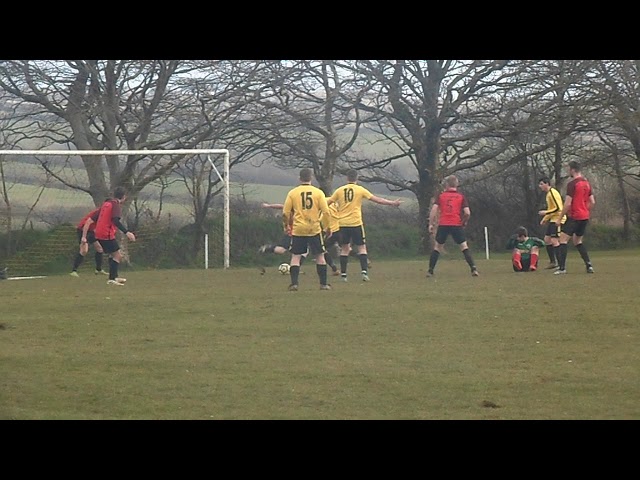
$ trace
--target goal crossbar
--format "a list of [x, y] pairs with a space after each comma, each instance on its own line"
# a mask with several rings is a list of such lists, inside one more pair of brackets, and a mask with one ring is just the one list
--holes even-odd
[[224, 268], [229, 269], [230, 248], [229, 237], [229, 206], [230, 201], [229, 186], [229, 149], [178, 149], [156, 150], [146, 150], [141, 150], [0, 150], [0, 156], [5, 155], [27, 155], [36, 156], [40, 155], [53, 156], [100, 156], [109, 155], [113, 156], [124, 155], [188, 155], [211, 154], [224, 154], [224, 159], [223, 176], [224, 192]]

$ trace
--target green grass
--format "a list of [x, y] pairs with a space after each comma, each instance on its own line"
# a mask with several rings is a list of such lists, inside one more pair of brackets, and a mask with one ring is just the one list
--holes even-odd
[[319, 291], [314, 264], [304, 264], [298, 292], [287, 292], [288, 279], [271, 266], [263, 276], [257, 269], [121, 271], [129, 280], [124, 288], [106, 286], [105, 277], [83, 272], [81, 278], [54, 275], [44, 279], [0, 282], [0, 419], [640, 419], [640, 375], [638, 274], [640, 263], [639, 251], [592, 253], [596, 275], [587, 275], [575, 250], [569, 249], [568, 275], [559, 277], [546, 270], [522, 274], [512, 273], [507, 255], [476, 260], [482, 276], [473, 279], [459, 253], [452, 250], [440, 260], [433, 279], [425, 279], [427, 259], [374, 262], [368, 283], [360, 282], [356, 262], [349, 260], [350, 282], [345, 284], [330, 276], [333, 291]]

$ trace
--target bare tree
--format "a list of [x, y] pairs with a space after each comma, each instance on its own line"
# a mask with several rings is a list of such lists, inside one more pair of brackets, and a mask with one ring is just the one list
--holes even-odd
[[[254, 112], [256, 123], [254, 134], [261, 140], [267, 159], [284, 168], [312, 168], [321, 189], [329, 196], [332, 192], [332, 186], [339, 160], [348, 156], [358, 137], [363, 124], [371, 120], [373, 114], [364, 112], [358, 108], [357, 100], [361, 99], [367, 89], [355, 83], [353, 73], [338, 67], [336, 61], [329, 60], [309, 61], [298, 60], [283, 62], [264, 62], [264, 68]], [[350, 98], [349, 103], [344, 102], [344, 98]]]
[[599, 143], [591, 142], [590, 154], [587, 158], [602, 171], [615, 177], [619, 191], [619, 202], [623, 224], [623, 237], [627, 240], [630, 236], [631, 223], [633, 219], [629, 189], [635, 185], [634, 179], [640, 179], [640, 60], [621, 60], [611, 61], [601, 60], [594, 62], [585, 88], [592, 94], [594, 103], [598, 106], [598, 113], [593, 122], [593, 132]]
[[[195, 148], [212, 137], [231, 114], [244, 106], [247, 97], [240, 87], [243, 80], [233, 61], [201, 61], [159, 60], [137, 61], [97, 60], [63, 61], [0, 61], [0, 89], [5, 99], [10, 99], [23, 119], [35, 116], [42, 118], [40, 138], [48, 145], [59, 145], [79, 150], [156, 149]], [[172, 171], [184, 159], [179, 156], [156, 156], [132, 155], [127, 158], [80, 156], [88, 178], [88, 185], [65, 177], [45, 159], [41, 164], [59, 181], [68, 187], [83, 191], [91, 195], [96, 205], [102, 202], [112, 188], [118, 185], [126, 186], [131, 200], [146, 186]]]
[[[441, 180], [452, 173], [463, 177], [467, 171], [482, 179], [553, 146], [561, 137], [551, 135], [551, 127], [558, 122], [550, 113], [559, 107], [552, 94], [558, 85], [546, 85], [539, 81], [535, 62], [496, 60], [455, 61], [451, 60], [398, 60], [342, 62], [341, 67], [358, 73], [362, 79], [373, 83], [373, 87], [359, 103], [360, 109], [374, 113], [379, 119], [371, 128], [382, 140], [395, 144], [397, 152], [384, 158], [363, 158], [349, 164], [361, 170], [361, 180], [382, 183], [395, 190], [412, 192], [418, 200], [423, 252], [429, 251], [429, 238], [427, 232], [428, 212]], [[413, 167], [409, 173], [397, 167], [401, 161]]]

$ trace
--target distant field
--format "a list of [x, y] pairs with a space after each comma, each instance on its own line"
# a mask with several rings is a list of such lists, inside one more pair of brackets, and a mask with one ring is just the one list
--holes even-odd
[[478, 260], [481, 276], [473, 279], [461, 257], [447, 254], [438, 265], [435, 278], [425, 279], [427, 258], [404, 261], [375, 262], [370, 272], [371, 282], [360, 282], [355, 262], [349, 263], [350, 281], [344, 284], [332, 276], [333, 291], [319, 291], [314, 264], [304, 264], [298, 292], [287, 292], [288, 278], [270, 267], [263, 276], [256, 268], [196, 270], [121, 271], [129, 279], [125, 287], [106, 286], [104, 278], [84, 273], [81, 278], [58, 276], [34, 280], [0, 281], [0, 419], [618, 419], [640, 419], [640, 369], [637, 274], [640, 269], [640, 251], [592, 252], [596, 274], [587, 276], [576, 252], [570, 251], [567, 276], [553, 276], [549, 270], [520, 274], [512, 273], [506, 254]]

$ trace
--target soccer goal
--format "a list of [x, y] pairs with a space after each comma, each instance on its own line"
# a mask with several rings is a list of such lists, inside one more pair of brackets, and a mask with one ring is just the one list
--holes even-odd
[[[147, 156], [158, 155], [167, 156], [171, 155], [194, 156], [205, 155], [209, 164], [222, 183], [223, 195], [223, 230], [222, 234], [223, 258], [223, 267], [228, 270], [230, 262], [229, 202], [230, 198], [229, 187], [229, 150], [225, 149], [175, 149], [171, 150], [0, 150], [0, 159], [15, 156], [46, 157], [67, 157], [94, 156], [99, 157], [112, 156], [142, 155]], [[218, 159], [221, 154], [224, 160], [221, 174], [211, 156]], [[208, 268], [208, 250], [205, 254], [205, 268]], [[21, 168], [26, 169], [26, 161], [14, 163], [22, 163]], [[3, 175], [3, 179], [7, 178], [6, 170]], [[27, 173], [22, 173], [21, 176], [27, 176]], [[21, 191], [17, 187], [15, 191]], [[88, 198], [88, 194], [82, 194]], [[20, 182], [19, 178], [16, 183]]]

